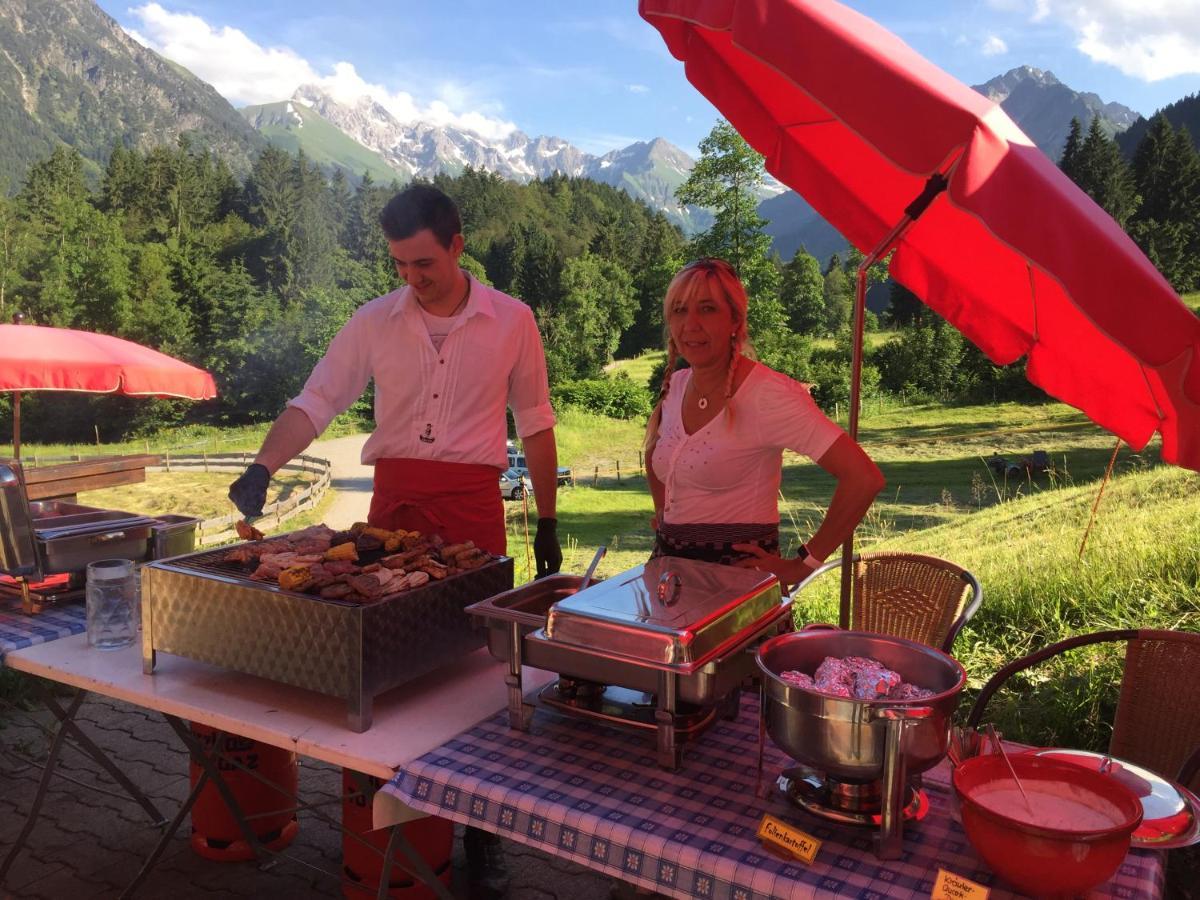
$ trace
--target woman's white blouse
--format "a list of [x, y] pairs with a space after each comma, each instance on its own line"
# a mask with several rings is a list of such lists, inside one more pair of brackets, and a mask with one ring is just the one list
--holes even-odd
[[782, 473], [782, 453], [785, 448], [818, 460], [844, 431], [821, 412], [804, 385], [757, 362], [736, 392], [730, 405], [692, 435], [686, 435], [681, 418], [683, 397], [692, 372], [689, 368], [674, 373], [663, 408], [658, 437], [652, 456], [653, 471], [666, 487], [662, 522], [677, 524], [708, 523], [778, 523], [778, 496]]

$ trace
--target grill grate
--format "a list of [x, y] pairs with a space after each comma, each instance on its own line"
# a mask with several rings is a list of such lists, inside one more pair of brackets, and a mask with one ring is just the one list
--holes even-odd
[[219, 549], [189, 555], [177, 558], [170, 563], [173, 568], [201, 573], [216, 574], [227, 576], [239, 577], [250, 581], [249, 576], [251, 569], [245, 564], [233, 561], [229, 561], [225, 558], [231, 547], [224, 547]]

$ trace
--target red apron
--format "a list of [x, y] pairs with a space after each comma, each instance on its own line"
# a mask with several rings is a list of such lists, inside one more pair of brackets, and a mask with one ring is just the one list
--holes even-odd
[[368, 517], [369, 524], [379, 528], [413, 530], [441, 535], [447, 542], [454, 543], [470, 540], [489, 553], [499, 556], [507, 553], [504, 510], [498, 483], [501, 469], [494, 466], [403, 458], [384, 458], [375, 462], [374, 491]]

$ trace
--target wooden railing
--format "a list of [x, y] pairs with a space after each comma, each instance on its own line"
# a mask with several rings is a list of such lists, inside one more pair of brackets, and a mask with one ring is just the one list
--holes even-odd
[[[283, 466], [280, 471], [312, 473], [317, 476], [315, 481], [285, 498], [266, 505], [261, 518], [255, 524], [263, 530], [275, 530], [279, 524], [316, 506], [331, 484], [331, 465], [328, 460], [302, 454]], [[168, 472], [181, 469], [202, 469], [206, 472], [215, 471], [240, 472], [254, 460], [252, 452], [176, 455], [167, 452], [162, 455], [162, 465], [150, 469]], [[222, 543], [238, 539], [233, 525], [241, 518], [239, 512], [200, 521], [197, 543], [202, 546]]]

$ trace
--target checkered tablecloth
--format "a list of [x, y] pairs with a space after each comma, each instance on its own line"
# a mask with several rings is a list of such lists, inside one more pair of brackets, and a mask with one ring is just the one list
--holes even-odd
[[53, 606], [36, 615], [28, 615], [21, 611], [19, 602], [14, 603], [6, 600], [0, 600], [0, 665], [9, 652], [84, 632], [86, 628], [86, 613], [83, 604], [73, 603]]
[[[737, 722], [719, 722], [686, 751], [682, 769], [665, 773], [656, 767], [651, 739], [538, 709], [530, 734], [510, 731], [505, 712], [484, 721], [404, 768], [383, 790], [415, 809], [469, 824], [671, 896], [744, 900], [820, 897], [929, 898], [939, 867], [991, 887], [997, 880], [974, 853], [954, 815], [948, 762], [923, 776], [931, 807], [923, 821], [907, 826], [903, 859], [884, 862], [875, 857], [870, 832], [833, 825], [794, 809], [773, 791], [768, 799], [757, 799], [758, 699], [746, 698]], [[1121, 898], [1161, 897], [1164, 879], [1162, 854], [1133, 850], [1113, 879], [1090, 896]], [[765, 852], [756, 837], [757, 824], [768, 811], [824, 841], [814, 864], [783, 861]], [[764, 785], [791, 762], [768, 742], [764, 770]], [[1017, 896], [996, 885], [991, 892], [996, 900]]]

